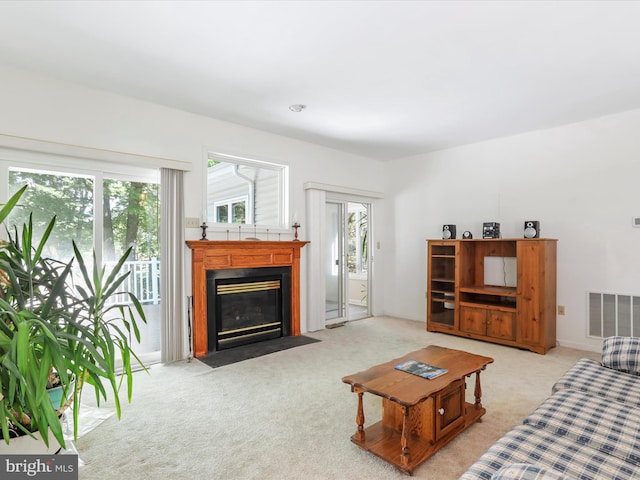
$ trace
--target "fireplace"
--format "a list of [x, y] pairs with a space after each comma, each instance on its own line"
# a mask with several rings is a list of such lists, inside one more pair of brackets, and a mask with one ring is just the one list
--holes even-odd
[[263, 268], [213, 270], [207, 271], [207, 313], [208, 351], [216, 351], [280, 337], [290, 335], [290, 315], [291, 267], [267, 267]]
[[[220, 343], [220, 339], [210, 341], [215, 329], [216, 336], [218, 330], [216, 326], [210, 327], [209, 318], [209, 288], [210, 280], [213, 271], [225, 289], [233, 290], [239, 287], [227, 286], [239, 283], [241, 287], [255, 289], [253, 283], [280, 281], [280, 293], [268, 291], [277, 289], [269, 287], [265, 296], [271, 296], [274, 304], [277, 298], [282, 309], [281, 320], [267, 321], [266, 324], [282, 322], [280, 335], [300, 336], [300, 250], [310, 242], [304, 241], [207, 240], [191, 240], [186, 242], [192, 253], [192, 292], [193, 296], [192, 325], [193, 350], [196, 357], [202, 357], [220, 345], [224, 348], [240, 341], [235, 339]], [[226, 293], [220, 306], [232, 312], [240, 308], [234, 316], [247, 316], [247, 305], [244, 301], [234, 302], [235, 293]], [[274, 268], [283, 268], [289, 271], [277, 280], [270, 277]], [[230, 330], [253, 329], [254, 325], [232, 327]], [[240, 332], [226, 334], [222, 339], [231, 338], [237, 333], [240, 337]], [[258, 297], [262, 295], [259, 290], [254, 290], [251, 296]], [[271, 307], [271, 313], [280, 312], [280, 307]], [[247, 270], [252, 271], [248, 274], [251, 280], [244, 279]], [[261, 333], [260, 329], [246, 332], [253, 333]], [[274, 325], [263, 329], [278, 328]], [[263, 272], [269, 278], [263, 279]], [[229, 305], [224, 305], [225, 301], [230, 301]]]

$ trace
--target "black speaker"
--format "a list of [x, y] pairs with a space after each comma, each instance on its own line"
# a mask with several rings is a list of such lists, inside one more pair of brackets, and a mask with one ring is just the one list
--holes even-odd
[[445, 239], [455, 239], [456, 237], [456, 226], [454, 225], [443, 225], [443, 229], [442, 238]]
[[471, 232], [469, 231], [464, 231], [462, 235], [462, 238], [465, 239], [472, 239], [473, 237]]
[[483, 238], [488, 239], [495, 239], [500, 238], [500, 223], [494, 222], [483, 222]]
[[540, 230], [539, 221], [524, 221], [524, 238], [540, 238]]

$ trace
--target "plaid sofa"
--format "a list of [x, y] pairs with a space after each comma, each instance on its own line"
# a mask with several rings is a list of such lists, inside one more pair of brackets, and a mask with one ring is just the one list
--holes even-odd
[[619, 480], [640, 478], [640, 375], [640, 337], [611, 337], [604, 340], [602, 362], [582, 358], [554, 384], [551, 395], [515, 428], [508, 432], [493, 445], [461, 476], [460, 480], [537, 479]]

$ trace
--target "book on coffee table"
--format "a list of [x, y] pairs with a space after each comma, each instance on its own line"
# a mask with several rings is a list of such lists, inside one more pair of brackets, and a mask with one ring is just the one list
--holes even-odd
[[409, 360], [395, 366], [394, 368], [398, 370], [404, 371], [427, 379], [432, 379], [444, 374], [447, 370], [439, 367], [424, 363], [413, 360]]

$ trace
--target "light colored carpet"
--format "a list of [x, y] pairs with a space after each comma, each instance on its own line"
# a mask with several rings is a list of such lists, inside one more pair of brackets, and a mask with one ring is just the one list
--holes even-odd
[[[431, 344], [454, 348], [492, 357], [496, 360], [482, 373], [483, 403], [487, 410], [482, 422], [473, 425], [415, 471], [415, 479], [456, 479], [497, 439], [534, 409], [550, 392], [552, 384], [581, 357], [599, 358], [599, 354], [558, 347], [544, 355], [447, 335], [425, 332], [424, 323], [385, 317], [378, 317], [348, 323], [343, 327], [307, 334], [323, 341], [214, 369], [196, 361], [154, 366], [148, 375], [143, 372], [136, 373], [133, 402], [124, 406], [121, 422], [112, 416], [76, 442], [81, 461], [80, 478], [88, 480], [141, 479], [402, 479], [408, 477], [385, 462], [350, 443], [350, 436], [354, 433], [357, 398], [341, 378]], [[365, 427], [380, 420], [381, 400], [365, 393]], [[474, 376], [468, 380], [467, 396], [472, 396]]]

